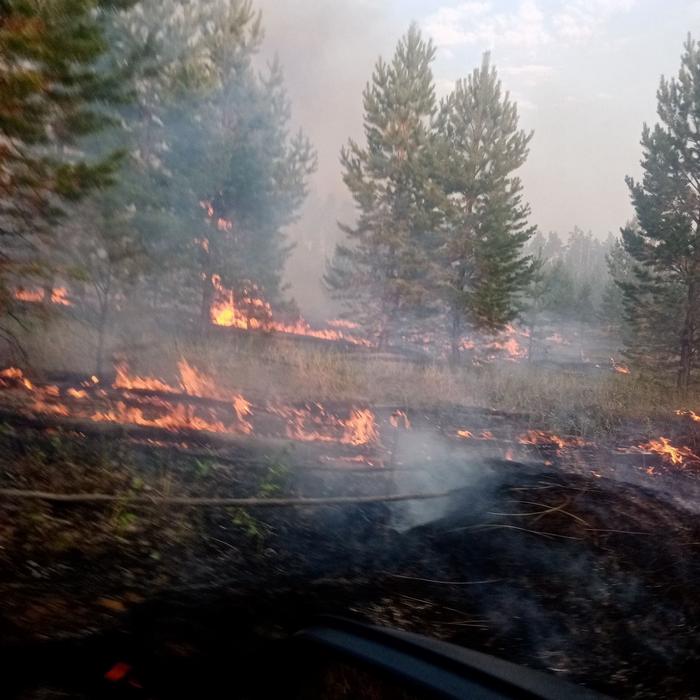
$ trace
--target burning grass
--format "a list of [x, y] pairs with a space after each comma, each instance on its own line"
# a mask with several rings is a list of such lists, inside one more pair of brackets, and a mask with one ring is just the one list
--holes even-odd
[[[178, 365], [183, 359], [205, 375], [216, 377], [216, 388], [206, 387], [207, 396], [213, 391], [255, 397], [274, 398], [284, 402], [358, 402], [368, 405], [388, 405], [419, 408], [476, 406], [527, 414], [537, 428], [586, 438], [608, 435], [629, 420], [644, 422], [665, 419], [678, 410], [689, 420], [700, 413], [700, 392], [686, 397], [647, 381], [634, 373], [626, 374], [611, 370], [609, 354], [575, 368], [532, 365], [524, 361], [494, 363], [453, 369], [442, 363], [408, 361], [404, 358], [369, 352], [363, 349], [346, 352], [331, 345], [319, 348], [281, 337], [227, 337], [215, 335], [200, 343], [183, 336], [155, 336], [147, 329], [130, 329], [129, 333], [108, 339], [114, 353], [131, 358], [133, 374], [161, 378], [164, 384], [182, 388]], [[48, 369], [83, 373], [94, 366], [91, 334], [82, 326], [64, 319], [46, 327], [41, 344], [30, 336], [25, 347], [35, 366]]]

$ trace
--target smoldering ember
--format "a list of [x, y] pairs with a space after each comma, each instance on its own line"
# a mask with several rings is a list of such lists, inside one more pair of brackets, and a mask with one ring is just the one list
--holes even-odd
[[[8, 1], [0, 12], [0, 634], [3, 698], [216, 697], [223, 682], [230, 697], [261, 697], [295, 665], [268, 651], [328, 614], [454, 643], [616, 698], [698, 698], [700, 610], [700, 218], [700, 44], [684, 34], [694, 15], [678, 12], [679, 34], [669, 46], [660, 19], [644, 38], [644, 65], [632, 67], [642, 11], [637, 3], [553, 3], [549, 15], [535, 3], [412, 3], [416, 23], [398, 3], [296, 3], [295, 10], [262, 0], [52, 0], [40, 3]], [[596, 61], [620, 48], [601, 83], [648, 71], [612, 97], [580, 77], [582, 54]], [[328, 674], [308, 697], [386, 697], [369, 680], [357, 694], [346, 672]], [[549, 230], [583, 196], [593, 222], [610, 221], [610, 228]], [[605, 142], [597, 143], [588, 104], [607, 114]], [[620, 171], [612, 145], [642, 139]], [[562, 137], [555, 122], [567, 122], [567, 153], [556, 153]], [[577, 98], [557, 93], [564, 79]]]

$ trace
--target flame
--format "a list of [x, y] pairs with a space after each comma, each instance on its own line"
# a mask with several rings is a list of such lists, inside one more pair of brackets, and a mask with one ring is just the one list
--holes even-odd
[[[45, 297], [45, 289], [27, 289], [19, 286], [13, 293], [15, 299], [25, 302], [32, 303], [39, 303], [44, 301]], [[68, 291], [66, 287], [56, 287], [51, 290], [50, 299], [50, 303], [57, 305], [70, 306], [74, 304], [68, 297]]]
[[4, 379], [15, 380], [21, 383], [27, 390], [33, 391], [34, 387], [31, 381], [25, 377], [22, 370], [14, 367], [11, 367], [0, 371], [0, 379]]
[[213, 202], [207, 200], [203, 200], [199, 202], [200, 207], [204, 209], [208, 219], [214, 222], [218, 230], [224, 232], [230, 232], [233, 228], [233, 222], [223, 217], [219, 216], [214, 220], [215, 211], [214, 209]]
[[520, 444], [535, 445], [555, 445], [559, 451], [569, 447], [580, 447], [587, 444], [583, 439], [576, 437], [561, 437], [555, 434], [538, 430], [531, 430], [517, 438]]
[[[252, 432], [252, 426], [247, 419], [252, 413], [251, 403], [239, 394], [228, 392], [219, 387], [213, 378], [189, 364], [185, 358], [181, 358], [178, 362], [178, 370], [180, 378], [180, 385], [184, 393], [196, 397], [217, 399], [224, 401], [231, 401], [238, 423], [238, 429], [247, 434]], [[133, 376], [129, 374], [128, 366], [124, 361], [115, 366], [117, 377], [114, 383], [114, 388], [127, 389], [141, 389], [157, 391], [167, 393], [179, 393], [178, 389], [156, 378], [150, 377]], [[219, 428], [221, 424], [217, 422], [209, 427], [200, 429], [220, 432]], [[174, 419], [174, 423], [178, 424], [184, 421], [179, 413]], [[192, 421], [190, 419], [186, 427], [191, 427]], [[169, 427], [162, 424], [160, 427]], [[140, 420], [127, 422], [140, 422]]]
[[71, 397], [79, 400], [86, 399], [88, 395], [86, 391], [81, 389], [76, 389], [71, 387], [67, 390], [67, 394]]
[[486, 346], [488, 349], [504, 351], [510, 360], [519, 360], [523, 358], [527, 355], [527, 351], [523, 348], [515, 337], [511, 337], [504, 341], [494, 341]]
[[367, 409], [353, 410], [349, 419], [346, 424], [346, 431], [340, 442], [357, 446], [377, 442], [379, 436], [376, 425], [375, 416], [371, 410]]
[[270, 406], [271, 412], [285, 419], [286, 423], [286, 435], [291, 439], [304, 442], [316, 441], [321, 442], [338, 442], [342, 444], [357, 446], [370, 444], [378, 442], [379, 437], [375, 414], [369, 409], [352, 409], [348, 419], [344, 420], [335, 415], [326, 412], [325, 408], [320, 404], [314, 404], [304, 409], [286, 406]]
[[30, 289], [18, 288], [14, 293], [15, 299], [26, 302], [35, 303], [42, 302], [44, 298], [45, 293], [43, 289], [36, 289], [32, 290]]
[[664, 460], [674, 465], [682, 465], [689, 461], [700, 462], [700, 457], [696, 456], [688, 447], [676, 447], [670, 443], [669, 439], [662, 436], [657, 439], [653, 439], [646, 443], [639, 445], [640, 449], [661, 455]]
[[178, 363], [178, 368], [180, 376], [180, 383], [185, 393], [194, 396], [224, 400], [230, 400], [241, 429], [246, 433], [252, 432], [252, 426], [247, 419], [252, 413], [251, 403], [241, 395], [222, 390], [213, 378], [189, 364], [183, 357]]
[[392, 414], [390, 418], [390, 423], [394, 428], [398, 428], [411, 429], [411, 423], [406, 413], [403, 411], [396, 409]]
[[611, 357], [610, 360], [612, 368], [616, 373], [623, 374], [627, 375], [631, 373], [630, 368], [623, 364], [617, 363], [615, 359]]
[[51, 295], [51, 303], [58, 305], [71, 306], [72, 302], [68, 298], [68, 292], [67, 288], [63, 287], [52, 288]]
[[215, 295], [210, 310], [210, 317], [213, 324], [218, 326], [231, 327], [247, 330], [259, 330], [311, 337], [323, 340], [336, 341], [343, 340], [357, 345], [372, 346], [369, 340], [346, 335], [340, 331], [331, 329], [313, 329], [306, 320], [301, 317], [293, 323], [284, 323], [273, 320], [273, 312], [270, 304], [262, 298], [253, 296], [257, 289], [245, 290], [237, 300], [233, 291], [222, 285], [219, 275], [214, 275], [211, 280], [215, 290]]
[[177, 389], [158, 379], [150, 377], [133, 376], [129, 374], [129, 369], [126, 362], [120, 362], [115, 365], [116, 377], [113, 385], [115, 388], [124, 389], [149, 390], [170, 393], [178, 393]]
[[[201, 406], [191, 406], [182, 401], [175, 402], [164, 396], [129, 397], [129, 404], [125, 399], [108, 403], [105, 409], [86, 408], [84, 404], [71, 409], [59, 402], [61, 391], [57, 385], [34, 386], [17, 367], [0, 371], [0, 381], [15, 381], [31, 392], [32, 400], [31, 409], [42, 413], [66, 416], [73, 415], [99, 422], [122, 423], [173, 430], [196, 430], [220, 433], [250, 434], [253, 430], [250, 418], [253, 412], [251, 403], [244, 396], [222, 389], [214, 379], [191, 365], [183, 357], [178, 364], [182, 389], [187, 395], [230, 402], [236, 418], [235, 426], [226, 425], [214, 415], [215, 408], [206, 409]], [[328, 412], [318, 403], [301, 409], [282, 405], [268, 407], [270, 412], [284, 418], [287, 436], [295, 440], [330, 442], [354, 446], [365, 446], [378, 443], [380, 438], [375, 413], [368, 408], [353, 408], [345, 420]], [[155, 390], [164, 394], [179, 393], [177, 389], [157, 378], [130, 375], [127, 364], [123, 361], [116, 368], [115, 388], [125, 390]], [[71, 387], [66, 390], [66, 396], [82, 401], [90, 396], [85, 389]], [[397, 427], [411, 427], [405, 412], [397, 410], [392, 417]], [[100, 399], [108, 399], [108, 394], [98, 390], [97, 394]], [[91, 386], [90, 382], [82, 382], [83, 386]], [[204, 417], [200, 414], [205, 410], [209, 413]], [[97, 378], [92, 377], [92, 384], [97, 383]], [[138, 399], [139, 405], [132, 405]]]
[[466, 430], [462, 429], [464, 430], [460, 430], [456, 433], [458, 437], [465, 439], [470, 439], [474, 437], [472, 433], [470, 431]]
[[118, 401], [114, 408], [102, 412], [98, 411], [91, 416], [92, 420], [99, 422], [129, 423], [141, 426], [163, 428], [169, 430], [194, 430], [221, 433], [228, 431], [221, 421], [214, 420], [209, 421], [196, 416], [193, 409], [181, 404], [171, 405], [167, 404], [168, 411], [162, 416], [148, 419], [141, 408], [126, 405], [124, 401]]
[[487, 430], [485, 430], [481, 432], [480, 437], [481, 439], [488, 440], [493, 440], [494, 436], [492, 432]]
[[200, 207], [204, 209], [208, 218], [212, 218], [214, 215], [214, 210], [212, 202], [207, 200], [201, 200], [199, 203]]
[[328, 325], [334, 328], [337, 328], [349, 330], [355, 330], [359, 329], [359, 324], [348, 320], [340, 319], [335, 319], [327, 322], [327, 326]]
[[680, 409], [676, 411], [675, 410], [675, 414], [679, 416], [685, 416], [689, 418], [695, 422], [700, 422], [700, 415], [689, 409]]

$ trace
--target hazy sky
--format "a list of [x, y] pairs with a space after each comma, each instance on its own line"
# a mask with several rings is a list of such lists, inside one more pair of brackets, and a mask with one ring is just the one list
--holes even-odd
[[[304, 219], [294, 232], [295, 239], [332, 242], [337, 234], [317, 211], [322, 202], [330, 210], [341, 211], [344, 194], [337, 154], [349, 136], [361, 137], [362, 114], [361, 93], [379, 54], [390, 58], [397, 41], [414, 19], [439, 47], [433, 70], [440, 94], [446, 94], [455, 79], [467, 75], [480, 61], [482, 52], [489, 49], [504, 85], [518, 102], [522, 127], [535, 130], [529, 160], [520, 172], [535, 222], [544, 231], [568, 232], [575, 224], [600, 236], [616, 231], [632, 215], [624, 176], [639, 174], [639, 142], [643, 121], [654, 122], [659, 76], [677, 73], [683, 41], [690, 30], [700, 37], [700, 1], [674, 0], [325, 0], [258, 0], [257, 5], [263, 9], [267, 52], [277, 52], [285, 68], [296, 123], [302, 126], [318, 148], [320, 165]], [[326, 202], [334, 194], [335, 203]]]

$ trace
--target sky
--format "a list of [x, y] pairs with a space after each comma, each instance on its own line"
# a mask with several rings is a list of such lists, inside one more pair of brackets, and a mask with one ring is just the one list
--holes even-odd
[[362, 91], [379, 56], [390, 58], [401, 35], [414, 20], [438, 47], [433, 69], [439, 96], [447, 94], [456, 79], [468, 75], [480, 62], [482, 53], [489, 50], [504, 85], [518, 104], [522, 128], [534, 131], [528, 161], [519, 171], [532, 212], [532, 220], [544, 233], [554, 230], [565, 236], [575, 225], [600, 237], [616, 232], [633, 215], [624, 176], [639, 176], [641, 151], [639, 141], [643, 124], [656, 121], [656, 92], [661, 75], [677, 74], [683, 43], [689, 31], [700, 37], [700, 0], [344, 0], [256, 0], [263, 13], [266, 32], [264, 59], [277, 52], [285, 71], [295, 124], [302, 127], [319, 151], [319, 169], [311, 184], [311, 195], [299, 222], [289, 234], [299, 243], [287, 275], [302, 308], [316, 311], [324, 257], [330, 255], [339, 236], [334, 220], [351, 218], [353, 210], [341, 179], [339, 150], [349, 137], [362, 139]]

